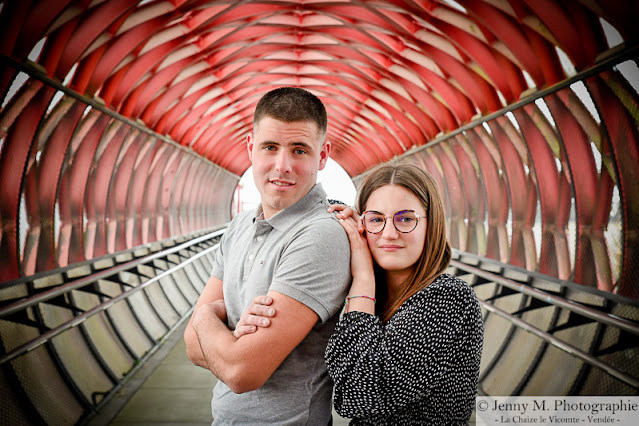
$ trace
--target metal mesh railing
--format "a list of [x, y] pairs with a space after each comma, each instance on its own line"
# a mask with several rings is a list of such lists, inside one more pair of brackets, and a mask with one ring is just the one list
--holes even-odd
[[639, 307], [633, 300], [571, 282], [557, 279], [472, 254], [456, 251], [449, 270], [472, 285], [480, 300], [485, 321], [485, 342], [480, 375], [480, 393], [492, 395], [639, 395]]
[[0, 406], [0, 418], [3, 424], [80, 424], [99, 411], [121, 385], [157, 348], [166, 336], [187, 319], [208, 279], [214, 253], [223, 229], [164, 241], [22, 279], [3, 283], [0, 289], [0, 333], [2, 337], [0, 359], [0, 380], [2, 391]]

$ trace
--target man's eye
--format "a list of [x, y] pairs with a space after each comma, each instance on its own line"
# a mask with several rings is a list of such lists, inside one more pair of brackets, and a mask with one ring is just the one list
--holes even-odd
[[263, 150], [264, 148], [264, 150], [271, 151], [275, 150], [275, 147], [274, 146], [270, 146], [266, 145], [268, 146], [264, 146]]
[[295, 152], [295, 154], [301, 155], [306, 154], [306, 151], [302, 149], [297, 149], [293, 152]]

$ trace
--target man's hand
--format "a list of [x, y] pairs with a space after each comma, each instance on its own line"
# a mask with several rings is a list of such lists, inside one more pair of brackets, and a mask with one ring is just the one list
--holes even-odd
[[200, 306], [194, 314], [193, 321], [193, 326], [197, 329], [200, 322], [201, 322], [205, 319], [206, 315], [214, 315], [218, 318], [224, 323], [227, 323], [227, 316], [225, 304], [223, 299], [218, 299], [211, 303], [203, 304], [205, 305]]
[[245, 311], [241, 316], [240, 320], [237, 324], [233, 333], [236, 338], [239, 338], [243, 335], [254, 333], [258, 327], [268, 327], [271, 323], [270, 318], [276, 314], [274, 308], [270, 307], [273, 301], [269, 296], [259, 295], [254, 298], [253, 302]]
[[200, 348], [201, 360], [197, 358], [198, 364], [209, 370], [235, 393], [241, 393], [254, 390], [262, 386], [290, 353], [306, 336], [319, 319], [318, 315], [311, 309], [295, 299], [274, 291], [269, 291], [268, 296], [272, 301], [272, 309], [277, 310], [277, 316], [272, 317], [270, 325], [258, 333], [251, 333], [238, 340], [218, 317], [222, 306], [212, 302], [202, 304], [194, 316], [192, 325], [193, 333]]

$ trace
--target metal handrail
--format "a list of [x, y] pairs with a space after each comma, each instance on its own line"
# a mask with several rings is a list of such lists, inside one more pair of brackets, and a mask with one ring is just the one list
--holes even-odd
[[479, 300], [480, 304], [487, 310], [496, 314], [504, 318], [516, 326], [536, 336], [562, 350], [580, 359], [588, 364], [603, 370], [614, 377], [634, 388], [639, 389], [639, 379], [631, 376], [623, 372], [591, 355], [543, 330], [528, 323], [517, 317], [510, 314], [483, 300]]
[[0, 319], [59, 296], [68, 292], [88, 285], [100, 279], [103, 279], [134, 267], [182, 250], [200, 242], [214, 238], [223, 234], [225, 230], [221, 229], [194, 239], [180, 245], [166, 249], [160, 252], [145, 256], [101, 271], [78, 279], [72, 282], [58, 286], [54, 288], [20, 300], [0, 308]]
[[457, 268], [499, 284], [516, 291], [552, 305], [564, 308], [583, 316], [601, 323], [615, 327], [635, 335], [639, 336], [639, 324], [630, 321], [612, 314], [609, 314], [567, 299], [546, 292], [527, 285], [516, 282], [495, 274], [463, 263], [455, 260], [451, 260], [451, 265]]
[[[191, 256], [184, 261], [149, 279], [141, 284], [131, 288], [120, 294], [84, 312], [31, 340], [0, 356], [0, 366], [25, 354], [46, 343], [55, 337], [68, 330], [79, 325], [91, 317], [106, 310], [118, 302], [124, 300], [148, 286], [170, 275], [191, 263], [215, 250], [219, 247], [219, 243]], [[177, 246], [146, 256], [131, 261], [79, 279], [75, 281], [18, 301], [6, 306], [0, 310], [0, 318], [10, 315], [33, 306], [95, 282], [100, 279], [104, 279], [123, 271], [128, 270], [193, 246], [201, 242], [221, 236], [225, 232], [225, 228], [199, 237]]]
[[[468, 265], [458, 260], [451, 260], [450, 266], [462, 271], [506, 287], [516, 292], [544, 302], [551, 306], [562, 308], [605, 325], [611, 326], [635, 335], [639, 335], [639, 324], [615, 315], [609, 314], [568, 299], [538, 289], [528, 284], [523, 284], [477, 267]], [[479, 303], [484, 309], [505, 319], [514, 326], [535, 335], [545, 342], [552, 345], [589, 365], [600, 369], [635, 389], [639, 389], [639, 379], [592, 355], [540, 328], [527, 322], [523, 319], [507, 312], [484, 300], [479, 299]], [[483, 259], [477, 256], [472, 256], [481, 261], [492, 261], [503, 269], [510, 270], [520, 269], [488, 259]], [[520, 270], [529, 278], [534, 278], [532, 274]], [[558, 281], [551, 277], [547, 278], [552, 282]], [[459, 255], [466, 256], [463, 252]]]

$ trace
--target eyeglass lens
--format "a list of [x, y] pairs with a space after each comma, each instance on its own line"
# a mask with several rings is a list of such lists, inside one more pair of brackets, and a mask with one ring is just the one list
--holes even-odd
[[[411, 211], [399, 211], [393, 217], [393, 223], [398, 232], [407, 233], [413, 231], [417, 225], [417, 217], [415, 213]], [[364, 225], [367, 231], [373, 233], [379, 233], [385, 228], [386, 218], [382, 213], [371, 211], [364, 214]]]

